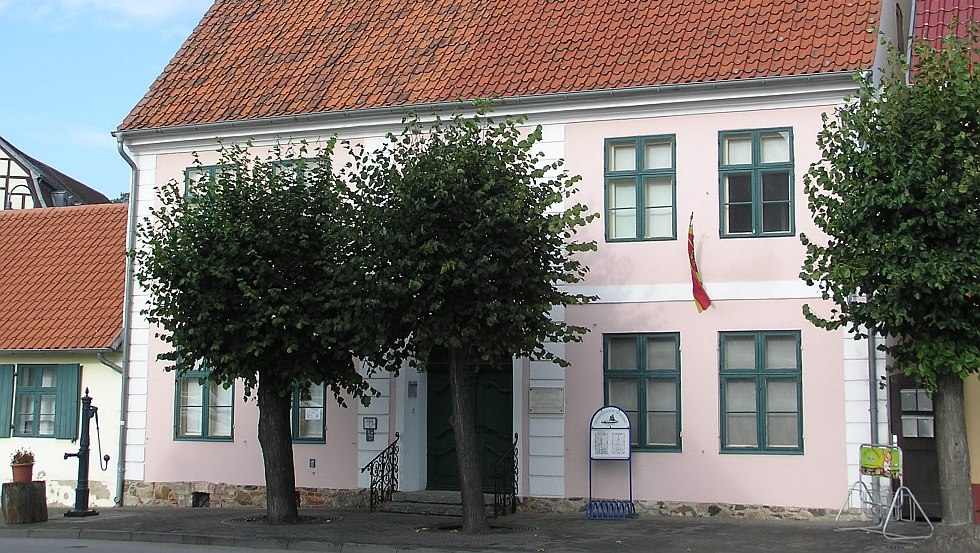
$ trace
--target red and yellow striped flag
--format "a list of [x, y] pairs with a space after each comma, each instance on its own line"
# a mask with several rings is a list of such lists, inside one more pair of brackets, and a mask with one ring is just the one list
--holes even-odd
[[689, 222], [688, 239], [688, 249], [692, 280], [693, 292], [695, 303], [699, 313], [708, 308], [711, 304], [711, 300], [703, 286], [702, 279], [698, 269], [695, 257], [693, 221], [693, 211]]

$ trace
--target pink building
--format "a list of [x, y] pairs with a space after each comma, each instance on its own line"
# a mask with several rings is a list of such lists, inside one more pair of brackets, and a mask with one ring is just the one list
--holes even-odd
[[[388, 131], [398, 132], [405, 109], [426, 113], [462, 109], [461, 101], [498, 95], [497, 114], [525, 114], [544, 130], [543, 150], [549, 160], [564, 158], [568, 171], [583, 176], [578, 199], [602, 215], [579, 236], [598, 243], [598, 251], [584, 258], [592, 271], [579, 290], [599, 296], [599, 301], [553, 314], [592, 330], [581, 343], [554, 346], [572, 366], [514, 358], [509, 371], [480, 383], [484, 436], [497, 435], [504, 449], [517, 434], [518, 497], [541, 508], [579, 508], [590, 488], [589, 424], [594, 411], [610, 402], [626, 410], [632, 423], [633, 495], [640, 511], [810, 518], [836, 512], [856, 474], [858, 444], [889, 438], [884, 394], [874, 395], [885, 364], [865, 342], [815, 328], [802, 316], [804, 304], [824, 313], [832, 308], [798, 277], [805, 252], [798, 235], [816, 235], [803, 192], [803, 174], [820, 157], [815, 142], [823, 118], [856, 89], [852, 74], [880, 67], [884, 57], [872, 28], [894, 39], [908, 34], [910, 2], [735, 2], [551, 1], [458, 3], [418, 2], [348, 4], [326, 1], [248, 2], [217, 2], [116, 133], [134, 166], [132, 200], [140, 217], [148, 216], [158, 183], [184, 179], [197, 151], [205, 164], [216, 162], [216, 144], [252, 140], [257, 149], [336, 135], [375, 149]], [[255, 404], [242, 401], [240, 390], [214, 390], [164, 371], [156, 356], [165, 350], [139, 311], [151, 299], [137, 287], [128, 301], [126, 504], [191, 504], [193, 492], [211, 494], [211, 504], [261, 503], [263, 479]], [[295, 472], [306, 503], [344, 501], [369, 484], [362, 468], [399, 433], [401, 490], [450, 489], [456, 486], [452, 452], [444, 450], [443, 373], [436, 363], [427, 370], [372, 380], [384, 396], [367, 407], [339, 408], [326, 393], [296, 407]], [[627, 497], [625, 463], [593, 462], [593, 489], [598, 497]], [[700, 314], [692, 299], [685, 224], [693, 213], [697, 259], [712, 306]]]

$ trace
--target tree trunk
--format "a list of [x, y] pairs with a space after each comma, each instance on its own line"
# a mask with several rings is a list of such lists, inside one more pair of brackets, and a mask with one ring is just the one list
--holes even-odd
[[482, 476], [479, 455], [477, 449], [473, 389], [473, 378], [467, 357], [461, 349], [452, 346], [449, 350], [450, 364], [449, 369], [453, 411], [453, 425], [457, 457], [459, 482], [462, 499], [463, 521], [463, 532], [476, 534], [489, 532], [489, 527], [485, 512]]
[[262, 449], [267, 495], [267, 522], [271, 524], [297, 523], [299, 519], [296, 501], [294, 468], [291, 429], [291, 409], [292, 403], [290, 394], [281, 395], [273, 380], [269, 385], [264, 385], [261, 373], [257, 392], [259, 412], [258, 437]]
[[971, 489], [970, 464], [965, 421], [963, 380], [955, 374], [938, 375], [934, 402], [936, 425], [936, 436], [940, 489], [940, 504], [943, 521], [936, 529], [936, 533], [929, 548], [936, 551], [971, 551], [980, 548], [977, 529], [974, 524], [974, 515]]

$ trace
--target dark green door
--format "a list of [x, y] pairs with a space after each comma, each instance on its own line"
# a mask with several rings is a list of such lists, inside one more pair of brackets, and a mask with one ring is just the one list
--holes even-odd
[[[474, 393], [477, 442], [483, 474], [484, 490], [492, 491], [489, 475], [491, 467], [512, 444], [512, 394], [513, 390], [512, 367], [509, 361], [495, 367], [487, 365], [481, 366], [477, 374]], [[448, 364], [443, 357], [433, 357], [427, 369], [428, 394], [427, 403], [427, 488], [434, 490], [459, 490], [454, 436], [450, 421], [452, 410]]]

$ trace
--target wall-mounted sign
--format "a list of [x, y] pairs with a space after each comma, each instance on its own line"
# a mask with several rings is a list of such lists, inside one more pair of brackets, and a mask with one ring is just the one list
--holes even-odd
[[560, 387], [531, 387], [529, 390], [528, 413], [532, 414], [563, 414], [565, 401], [564, 388]]
[[596, 411], [592, 418], [590, 429], [590, 454], [592, 460], [629, 460], [631, 455], [630, 438], [630, 422], [624, 411], [614, 406], [606, 406]]

